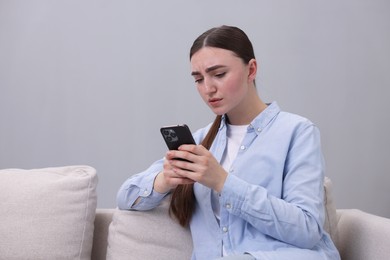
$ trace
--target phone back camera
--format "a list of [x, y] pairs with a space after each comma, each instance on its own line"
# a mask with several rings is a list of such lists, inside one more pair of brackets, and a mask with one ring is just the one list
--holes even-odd
[[178, 138], [176, 132], [172, 129], [168, 129], [163, 131], [163, 134], [166, 140], [170, 142], [177, 142], [178, 140]]

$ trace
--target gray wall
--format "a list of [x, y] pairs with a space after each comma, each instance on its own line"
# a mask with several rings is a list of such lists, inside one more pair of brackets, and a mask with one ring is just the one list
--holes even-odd
[[190, 72], [188, 52], [193, 39], [206, 29], [223, 24], [237, 25], [245, 30], [253, 41], [260, 66], [257, 82], [259, 91], [265, 101], [277, 100], [282, 109], [308, 117], [320, 127], [327, 164], [327, 174], [334, 181], [334, 195], [338, 208], [357, 208], [390, 218], [389, 124], [390, 42], [390, 2], [386, 0], [272, 1], [184, 1], [180, 0], [152, 1], [103, 1], [99, 0], [71, 1], [34, 1], [0, 0], [0, 168], [31, 168], [77, 164], [89, 164], [99, 170], [98, 207], [114, 207], [116, 190], [127, 177], [144, 169], [163, 155], [166, 149], [159, 132], [159, 127], [166, 124], [186, 123], [194, 130], [207, 124], [214, 117], [198, 96]]

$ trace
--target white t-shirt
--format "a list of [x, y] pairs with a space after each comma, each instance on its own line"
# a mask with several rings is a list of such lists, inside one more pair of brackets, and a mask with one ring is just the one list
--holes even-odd
[[[237, 155], [240, 146], [245, 135], [247, 131], [248, 125], [233, 125], [227, 124], [227, 146], [222, 157], [221, 162], [222, 167], [228, 172], [231, 166]], [[219, 200], [217, 192], [213, 191], [212, 194], [212, 205], [213, 211], [218, 221], [219, 221], [219, 217], [220, 209]]]
[[[239, 149], [247, 131], [248, 125], [233, 125], [227, 124], [227, 146], [225, 151], [222, 157], [221, 162], [222, 167], [228, 172], [231, 166], [237, 155]], [[219, 196], [216, 191], [212, 191], [211, 205], [215, 216], [219, 224], [220, 216], [220, 209]], [[226, 257], [226, 254], [223, 247], [222, 255]]]
[[235, 159], [244, 137], [247, 132], [248, 125], [232, 125], [228, 124], [227, 127], [227, 148], [224, 153], [222, 159], [221, 164], [225, 170], [229, 172], [230, 166], [231, 168], [232, 163]]

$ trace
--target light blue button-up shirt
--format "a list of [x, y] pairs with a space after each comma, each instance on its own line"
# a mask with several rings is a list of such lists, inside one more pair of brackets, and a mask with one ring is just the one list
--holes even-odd
[[[215, 217], [211, 203], [212, 191], [207, 187], [197, 183], [193, 187], [197, 203], [190, 225], [194, 246], [192, 259], [214, 259], [221, 256], [222, 246], [228, 255], [249, 253], [258, 259], [316, 259], [340, 259], [336, 248], [327, 233], [323, 230], [324, 216], [323, 191], [324, 167], [319, 131], [313, 123], [302, 117], [281, 111], [274, 101], [250, 123], [236, 158], [233, 162], [222, 191], [219, 196], [220, 212], [219, 224]], [[153, 191], [153, 183], [156, 176], [162, 169], [163, 158], [153, 164], [145, 171], [129, 178], [121, 187], [117, 195], [118, 207], [122, 209], [146, 210], [156, 207], [166, 195]], [[227, 146], [226, 125], [224, 116], [219, 131], [210, 150], [219, 162]], [[210, 125], [194, 133], [194, 138], [199, 144], [207, 133]], [[132, 207], [137, 197], [142, 197], [136, 206]]]

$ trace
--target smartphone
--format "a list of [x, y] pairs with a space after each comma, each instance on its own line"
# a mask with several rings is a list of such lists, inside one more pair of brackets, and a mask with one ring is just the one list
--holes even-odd
[[178, 125], [161, 127], [160, 131], [167, 145], [169, 150], [178, 150], [178, 147], [182, 145], [183, 144], [196, 144], [194, 140], [191, 132], [189, 128], [186, 124], [182, 124], [184, 125]]

